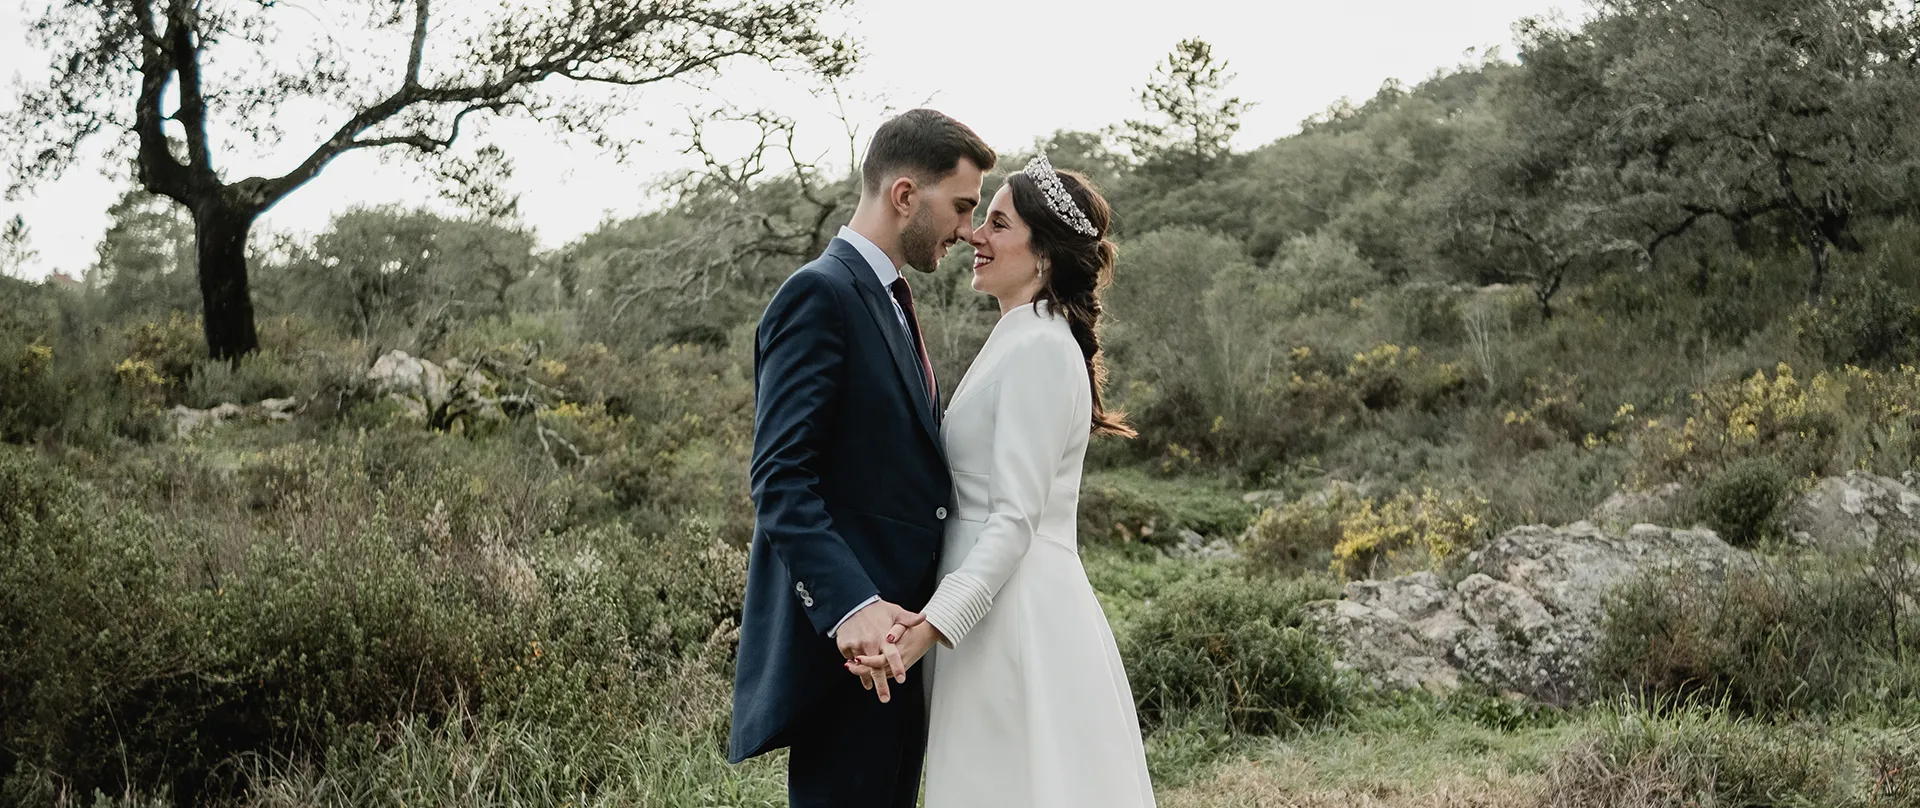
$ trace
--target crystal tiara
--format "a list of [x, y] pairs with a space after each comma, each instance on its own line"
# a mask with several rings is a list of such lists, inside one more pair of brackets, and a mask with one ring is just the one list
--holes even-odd
[[1032, 158], [1025, 167], [1023, 173], [1036, 183], [1046, 200], [1048, 207], [1073, 230], [1088, 237], [1098, 237], [1099, 232], [1067, 192], [1061, 180], [1047, 157], [1042, 154]]

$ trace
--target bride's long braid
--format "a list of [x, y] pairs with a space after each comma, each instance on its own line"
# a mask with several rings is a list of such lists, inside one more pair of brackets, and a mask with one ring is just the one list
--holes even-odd
[[1125, 413], [1105, 408], [1103, 401], [1108, 376], [1101, 344], [1102, 290], [1111, 283], [1118, 248], [1107, 238], [1112, 216], [1110, 207], [1084, 175], [1068, 170], [1055, 170], [1063, 186], [1098, 233], [1092, 237], [1075, 231], [1049, 209], [1044, 196], [1032, 179], [1019, 172], [1009, 177], [1015, 209], [1032, 231], [1031, 241], [1036, 253], [1047, 260], [1046, 278], [1035, 302], [1046, 301], [1065, 317], [1085, 359], [1091, 388], [1093, 433], [1133, 437], [1137, 434], [1125, 421]]

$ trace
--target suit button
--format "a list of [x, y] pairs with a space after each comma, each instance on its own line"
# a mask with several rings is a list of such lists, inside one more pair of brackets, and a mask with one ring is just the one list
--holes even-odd
[[948, 510], [944, 507], [938, 507], [935, 514], [937, 519], [944, 520], [948, 515]]

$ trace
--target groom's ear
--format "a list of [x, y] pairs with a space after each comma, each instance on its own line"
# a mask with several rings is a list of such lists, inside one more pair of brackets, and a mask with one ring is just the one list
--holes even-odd
[[903, 218], [911, 218], [916, 196], [920, 191], [917, 182], [909, 175], [904, 174], [894, 178], [887, 186], [885, 201], [895, 213]]

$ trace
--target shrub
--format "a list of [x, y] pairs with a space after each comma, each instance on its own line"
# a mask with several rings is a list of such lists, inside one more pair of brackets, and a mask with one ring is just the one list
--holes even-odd
[[[1743, 458], [1772, 455], [1793, 476], [1824, 471], [1832, 465], [1833, 447], [1847, 398], [1846, 383], [1830, 373], [1817, 374], [1811, 383], [1802, 385], [1789, 365], [1779, 364], [1771, 378], [1759, 371], [1743, 381], [1717, 384], [1693, 395], [1693, 411], [1677, 426], [1658, 419], [1648, 421], [1637, 438], [1640, 487], [1664, 480], [1700, 481]], [[1871, 378], [1849, 373], [1862, 382]]]
[[1137, 541], [1160, 547], [1177, 542], [1179, 531], [1190, 530], [1209, 537], [1237, 537], [1255, 517], [1255, 508], [1228, 491], [1206, 483], [1189, 480], [1157, 480], [1134, 474], [1098, 473], [1088, 475], [1081, 488], [1078, 512], [1078, 535], [1082, 542], [1095, 543], [1106, 540]]
[[1913, 748], [1890, 738], [1851, 739], [1818, 725], [1783, 726], [1739, 720], [1721, 710], [1685, 710], [1666, 717], [1632, 713], [1608, 715], [1599, 728], [1571, 746], [1548, 771], [1545, 805], [1554, 808], [1657, 808], [1718, 805], [1909, 806], [1920, 804], [1920, 783], [1911, 772], [1920, 757]]
[[1698, 493], [1698, 507], [1701, 519], [1734, 546], [1750, 547], [1778, 532], [1777, 517], [1793, 487], [1793, 480], [1778, 463], [1769, 458], [1760, 457], [1741, 460], [1709, 478]]
[[1373, 267], [1354, 245], [1326, 228], [1288, 240], [1274, 260], [1274, 270], [1295, 306], [1301, 309], [1324, 308], [1346, 308], [1351, 301], [1379, 287], [1385, 280], [1384, 274]]
[[1862, 577], [1866, 572], [1854, 563], [1799, 562], [1731, 571], [1723, 580], [1689, 570], [1651, 574], [1625, 586], [1608, 600], [1593, 669], [1599, 688], [1664, 703], [1723, 704], [1738, 713], [1766, 714], [1840, 708], [1860, 692], [1897, 697], [1901, 675], [1888, 644], [1883, 600]]
[[197, 409], [211, 408], [222, 403], [253, 404], [265, 399], [290, 397], [301, 391], [303, 384], [303, 371], [271, 351], [262, 351], [241, 358], [233, 363], [220, 360], [206, 360], [195, 363], [177, 398], [178, 403]]
[[0, 441], [21, 442], [59, 419], [59, 407], [50, 369], [55, 355], [53, 317], [47, 316], [40, 289], [10, 278], [0, 277]]
[[1795, 329], [1804, 344], [1830, 363], [1867, 365], [1913, 360], [1920, 335], [1920, 308], [1910, 294], [1892, 285], [1880, 274], [1847, 274], [1842, 275], [1831, 300], [1826, 306], [1804, 308], [1794, 318]]
[[1351, 486], [1335, 485], [1321, 493], [1288, 502], [1277, 508], [1266, 508], [1248, 531], [1243, 551], [1253, 569], [1268, 575], [1283, 576], [1311, 569], [1325, 569], [1333, 563], [1333, 549], [1343, 538], [1343, 521], [1358, 508], [1360, 498]]
[[1461, 548], [1475, 546], [1485, 538], [1487, 501], [1476, 496], [1443, 495], [1430, 487], [1417, 496], [1404, 490], [1388, 501], [1362, 500], [1357, 510], [1341, 520], [1342, 539], [1332, 550], [1335, 569], [1350, 578], [1372, 576], [1380, 565], [1407, 551], [1422, 553], [1434, 562], [1445, 559]]
[[16, 804], [47, 801], [49, 795], [30, 792], [47, 783], [23, 775], [50, 771], [83, 795], [97, 787], [118, 794], [124, 785], [145, 790], [165, 785], [172, 772], [184, 768], [206, 772], [209, 754], [191, 740], [201, 706], [174, 701], [178, 689], [206, 685], [199, 664], [212, 642], [190, 624], [190, 595], [181, 593], [159, 556], [160, 539], [148, 522], [104, 508], [105, 503], [64, 473], [15, 449], [0, 448], [0, 553], [0, 622], [6, 640], [0, 643], [0, 777], [0, 801]]
[[1367, 410], [1390, 409], [1405, 404], [1427, 411], [1437, 408], [1442, 401], [1466, 385], [1465, 369], [1454, 363], [1435, 363], [1427, 359], [1419, 348], [1387, 343], [1355, 355], [1348, 365], [1342, 382]]
[[1134, 616], [1123, 637], [1123, 655], [1143, 722], [1154, 726], [1177, 714], [1192, 712], [1220, 716], [1225, 726], [1239, 732], [1268, 733], [1293, 730], [1330, 719], [1348, 707], [1351, 692], [1334, 670], [1331, 652], [1317, 638], [1300, 627], [1300, 606], [1308, 600], [1334, 597], [1331, 585], [1302, 581], [1284, 587], [1227, 576], [1178, 582]]
[[576, 734], [604, 725], [629, 729], [657, 720], [708, 722], [724, 714], [724, 683], [686, 680], [689, 668], [717, 681], [728, 670], [745, 554], [696, 521], [660, 538], [637, 537], [619, 524], [571, 528], [569, 501], [579, 493], [504, 442], [483, 443], [407, 430], [339, 441], [337, 451], [314, 451], [302, 444], [252, 457], [237, 475], [256, 496], [251, 508], [234, 509], [233, 475], [196, 471], [187, 461], [159, 451], [155, 470], [109, 483], [202, 514], [191, 530], [175, 532], [108, 502], [64, 472], [14, 449], [0, 456], [0, 612], [0, 767], [13, 776], [0, 785], [0, 802], [47, 803], [59, 793], [166, 793], [186, 805], [253, 787], [248, 761], [264, 755], [292, 766], [321, 765], [396, 721], [433, 728], [452, 717], [479, 713]]
[[1417, 494], [1405, 489], [1388, 498], [1363, 497], [1344, 487], [1336, 487], [1325, 493], [1297, 500], [1263, 513], [1248, 537], [1247, 553], [1255, 569], [1270, 575], [1300, 569], [1302, 563], [1326, 553], [1335, 572], [1348, 578], [1384, 576], [1389, 565], [1410, 560], [1420, 568], [1447, 558], [1461, 548], [1476, 546], [1486, 537], [1488, 501], [1473, 495], [1451, 495], [1428, 488]]

